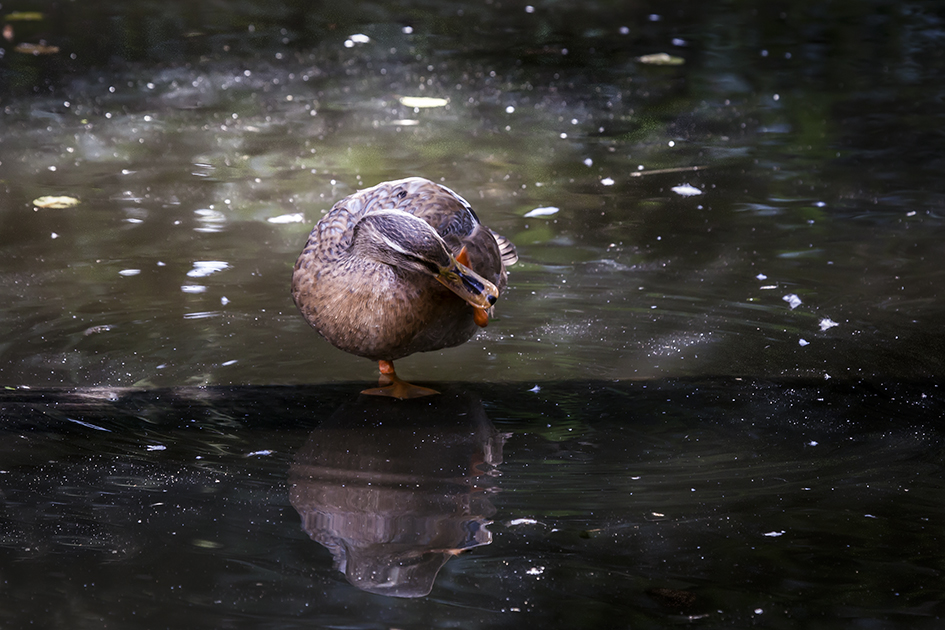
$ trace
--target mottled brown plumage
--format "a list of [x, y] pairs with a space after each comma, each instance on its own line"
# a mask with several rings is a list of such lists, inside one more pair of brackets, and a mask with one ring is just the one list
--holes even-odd
[[489, 311], [506, 285], [506, 267], [518, 260], [512, 243], [483, 226], [467, 202], [447, 188], [419, 177], [382, 183], [340, 200], [316, 225], [296, 263], [292, 281], [292, 295], [304, 318], [325, 338], [339, 349], [374, 360], [390, 363], [409, 354], [454, 346], [469, 340], [477, 329], [474, 310]]

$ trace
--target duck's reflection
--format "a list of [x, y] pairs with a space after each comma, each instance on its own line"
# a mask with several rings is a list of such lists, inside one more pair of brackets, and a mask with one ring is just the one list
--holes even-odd
[[422, 597], [431, 592], [436, 575], [449, 558], [465, 550], [492, 542], [487, 520], [495, 511], [488, 497], [496, 488], [494, 467], [501, 462], [504, 435], [498, 433], [486, 416], [480, 401], [467, 393], [447, 393], [418, 400], [400, 401], [363, 396], [339, 409], [331, 418], [312, 433], [306, 445], [297, 453], [289, 475], [290, 499], [311, 538], [331, 550], [336, 566], [354, 586], [369, 592], [398, 597]]

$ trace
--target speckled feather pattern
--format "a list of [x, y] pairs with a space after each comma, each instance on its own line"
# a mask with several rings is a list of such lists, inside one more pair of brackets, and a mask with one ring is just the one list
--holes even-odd
[[[292, 295], [304, 317], [321, 335], [338, 348], [369, 359], [392, 361], [410, 354], [458, 345], [470, 339], [477, 330], [471, 306], [428, 275], [379, 262], [356, 254], [352, 250], [355, 231], [359, 221], [369, 212], [396, 209], [421, 218], [438, 232], [454, 257], [466, 246], [470, 268], [495, 284], [501, 293], [506, 285], [506, 266], [517, 259], [512, 243], [482, 225], [468, 203], [461, 197], [447, 188], [425, 179], [415, 177], [378, 184], [338, 201], [314, 228], [295, 266], [292, 281]], [[410, 243], [411, 234], [399, 234], [398, 242]]]

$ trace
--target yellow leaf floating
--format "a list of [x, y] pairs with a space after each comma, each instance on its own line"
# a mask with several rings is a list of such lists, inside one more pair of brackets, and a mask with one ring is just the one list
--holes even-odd
[[445, 98], [429, 97], [423, 97], [403, 96], [398, 99], [401, 104], [407, 107], [418, 108], [433, 108], [446, 106], [449, 102], [449, 100]]
[[44, 14], [40, 12], [14, 11], [5, 16], [5, 21], [39, 21], [44, 19]]
[[670, 66], [681, 65], [684, 63], [684, 59], [680, 57], [667, 54], [668, 53], [655, 53], [641, 56], [637, 58], [639, 62], [652, 65], [666, 65]]
[[79, 200], [76, 198], [68, 196], [43, 196], [33, 200], [34, 207], [48, 209], [64, 209], [73, 207], [79, 204]]

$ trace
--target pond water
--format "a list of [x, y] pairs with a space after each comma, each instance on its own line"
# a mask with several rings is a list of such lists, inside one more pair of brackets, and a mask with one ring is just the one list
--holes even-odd
[[[686, 622], [703, 625], [933, 627], [942, 612], [942, 380], [945, 375], [945, 144], [945, 17], [933, 2], [744, 5], [739, 3], [487, 2], [348, 3], [316, 9], [306, 2], [135, 2], [6, 2], [0, 73], [0, 445], [0, 625], [18, 627], [33, 619], [69, 626], [348, 627], [510, 626], [656, 626]], [[356, 395], [376, 377], [376, 365], [334, 349], [302, 321], [289, 296], [290, 270], [312, 226], [335, 201], [360, 188], [415, 174], [441, 181], [470, 201], [484, 222], [516, 243], [520, 257], [490, 326], [464, 346], [402, 359], [397, 372], [445, 391], [440, 401], [383, 408]], [[379, 551], [370, 533], [397, 538], [399, 548]], [[48, 195], [73, 199], [71, 208], [44, 207]]]

